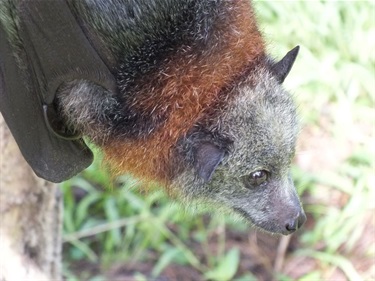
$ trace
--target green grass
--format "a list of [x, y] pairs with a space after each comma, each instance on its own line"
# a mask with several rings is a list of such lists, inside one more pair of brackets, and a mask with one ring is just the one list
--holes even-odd
[[[261, 27], [269, 43], [269, 52], [279, 58], [296, 45], [301, 45], [300, 55], [284, 86], [292, 91], [299, 106], [302, 126], [298, 152], [293, 170], [295, 182], [303, 196], [304, 205], [309, 217], [308, 223], [294, 238], [297, 247], [289, 247], [282, 265], [274, 275], [277, 280], [374, 280], [375, 248], [374, 242], [375, 180], [374, 162], [375, 156], [374, 132], [375, 128], [375, 4], [369, 1], [255, 1]], [[65, 202], [64, 221], [64, 272], [68, 280], [106, 280], [108, 272], [125, 264], [131, 275], [140, 280], [145, 280], [145, 273], [136, 265], [145, 264], [149, 270], [147, 276], [157, 277], [172, 265], [187, 267], [201, 279], [220, 280], [262, 280], [263, 275], [258, 272], [250, 272], [244, 263], [246, 250], [251, 244], [246, 239], [234, 244], [233, 233], [241, 237], [246, 237], [249, 229], [231, 219], [190, 212], [173, 203], [160, 191], [143, 195], [137, 188], [137, 182], [129, 176], [124, 176], [114, 182], [95, 164], [80, 176], [62, 184]], [[82, 195], [79, 201], [73, 194], [73, 190], [79, 190]], [[79, 271], [75, 264], [83, 264]]]

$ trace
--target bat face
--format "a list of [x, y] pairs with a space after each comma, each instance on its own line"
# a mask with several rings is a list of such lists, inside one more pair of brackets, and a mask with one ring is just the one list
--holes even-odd
[[[206, 142], [197, 149], [195, 167], [198, 172], [198, 177], [185, 174], [180, 180], [187, 197], [191, 198], [195, 197], [210, 202], [215, 206], [224, 207], [238, 214], [243, 218], [258, 227], [271, 233], [289, 234], [300, 228], [306, 219], [295, 188], [289, 173], [289, 168], [294, 155], [298, 126], [295, 107], [290, 95], [284, 90], [279, 82], [269, 72], [261, 70], [257, 74], [255, 87], [250, 81], [240, 82], [236, 88], [236, 98], [232, 100], [226, 110], [212, 128], [211, 132], [218, 130], [213, 134], [218, 134], [231, 140], [230, 148], [224, 152], [213, 142]], [[208, 167], [212, 174], [199, 171]], [[204, 165], [205, 161], [210, 164]], [[211, 164], [216, 162], [217, 166]]]

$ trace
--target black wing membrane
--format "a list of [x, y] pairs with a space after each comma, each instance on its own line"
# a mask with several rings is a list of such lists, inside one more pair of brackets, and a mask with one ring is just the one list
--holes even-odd
[[[51, 1], [39, 0], [30, 1], [26, 0], [16, 0], [15, 8], [20, 20], [18, 34], [21, 44], [16, 50], [4, 25], [0, 25], [0, 110], [25, 159], [38, 176], [52, 182], [60, 182], [68, 179], [80, 172], [92, 163], [93, 159], [92, 153], [82, 139], [67, 136], [55, 131], [50, 123], [49, 116], [56, 116], [54, 109], [54, 100], [58, 87], [64, 82], [79, 79], [83, 79], [92, 81], [111, 91], [116, 91], [116, 84], [112, 74], [88, 40], [64, 0]], [[50, 111], [47, 115], [46, 109]]]

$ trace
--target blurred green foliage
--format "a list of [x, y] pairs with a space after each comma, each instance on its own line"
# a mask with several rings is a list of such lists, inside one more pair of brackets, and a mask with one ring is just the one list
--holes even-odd
[[[295, 182], [304, 198], [304, 203], [310, 222], [299, 233], [299, 248], [289, 253], [289, 260], [301, 258], [314, 262], [314, 268], [297, 278], [301, 281], [316, 280], [330, 280], [337, 269], [343, 274], [345, 280], [368, 280], [375, 277], [370, 267], [361, 267], [360, 260], [375, 260], [374, 240], [367, 234], [374, 230], [375, 190], [374, 160], [375, 156], [374, 128], [375, 72], [375, 5], [373, 1], [254, 1], [261, 28], [269, 43], [269, 52], [279, 58], [295, 45], [301, 45], [300, 55], [286, 83], [286, 88], [291, 89], [299, 106], [302, 126], [301, 133], [301, 146], [293, 171]], [[78, 276], [71, 266], [80, 261], [90, 261], [99, 265], [102, 273], [115, 264], [133, 264], [152, 261], [152, 269], [148, 276], [157, 277], [171, 264], [187, 266], [195, 270], [203, 280], [257, 280], [257, 275], [250, 272], [237, 274], [241, 259], [239, 248], [227, 247], [226, 228], [242, 233], [249, 231], [247, 226], [237, 223], [230, 218], [218, 216], [209, 217], [201, 213], [187, 211], [176, 203], [172, 203], [162, 191], [142, 194], [137, 187], [137, 181], [129, 176], [113, 179], [101, 169], [98, 161], [81, 175], [60, 185], [65, 199], [64, 222], [64, 272], [68, 280], [106, 280], [99, 272], [95, 274], [82, 270]], [[279, 272], [275, 274], [277, 280], [296, 280], [287, 272]], [[134, 272], [135, 280], [147, 280], [146, 275]], [[218, 238], [213, 247], [210, 239], [214, 235]], [[194, 252], [195, 245], [199, 245], [199, 253]]]

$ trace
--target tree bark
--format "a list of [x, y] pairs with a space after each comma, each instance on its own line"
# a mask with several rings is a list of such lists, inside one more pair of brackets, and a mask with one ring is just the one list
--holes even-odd
[[0, 113], [0, 277], [0, 281], [23, 280], [61, 280], [61, 253], [62, 199], [57, 185], [37, 178], [22, 156]]

